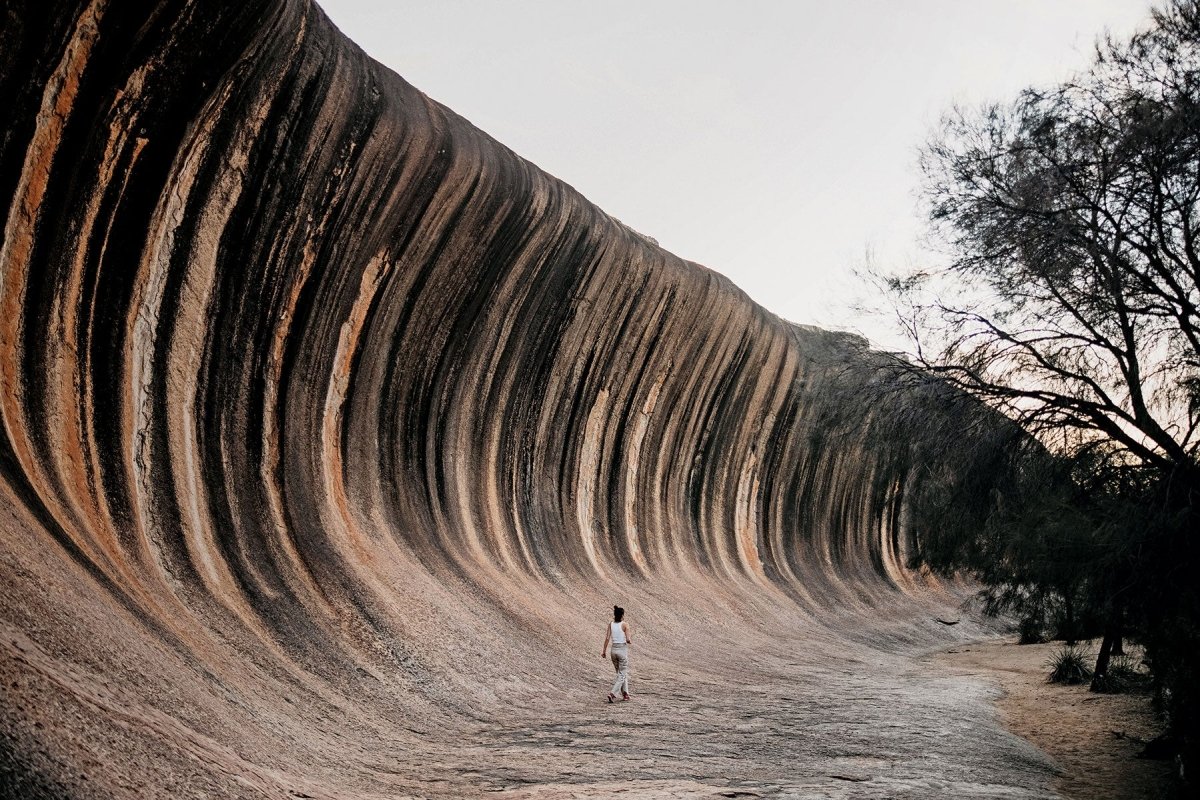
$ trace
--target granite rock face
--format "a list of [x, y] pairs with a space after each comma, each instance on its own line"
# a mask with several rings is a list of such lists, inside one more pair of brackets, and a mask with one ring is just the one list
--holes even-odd
[[[0, 679], [0, 767], [14, 796], [335, 796], [466, 795], [494, 785], [606, 784], [569, 745], [586, 741], [609, 668], [596, 658], [608, 609], [620, 602], [635, 623], [634, 687], [645, 709], [662, 700], [658, 759], [628, 774], [670, 797], [746, 781], [717, 732], [745, 722], [772, 746], [743, 751], [748, 770], [777, 789], [828, 764], [862, 771], [865, 756], [803, 749], [806, 681], [827, 680], [821, 708], [859, 709], [927, 731], [925, 744], [890, 743], [890, 759], [950, 758], [930, 745], [940, 721], [979, 712], [980, 695], [895, 682], [901, 656], [973, 631], [930, 621], [960, 593], [908, 568], [905, 492], [962, 419], [934, 393], [891, 391], [888, 361], [854, 337], [788, 324], [755, 305], [723, 276], [667, 253], [363, 55], [307, 0], [18, 2], [5, 5], [0, 40], [0, 420]], [[712, 679], [758, 690], [779, 717], [752, 722], [727, 700], [679, 718]], [[949, 787], [981, 781], [978, 763], [966, 757], [937, 766]], [[1019, 746], [991, 728], [954, 745], [958, 753]], [[834, 653], [872, 667], [836, 670]]]

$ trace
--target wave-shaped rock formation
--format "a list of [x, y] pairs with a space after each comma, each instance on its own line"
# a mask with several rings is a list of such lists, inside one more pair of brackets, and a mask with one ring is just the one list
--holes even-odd
[[[983, 689], [917, 670], [912, 654], [979, 631], [969, 619], [952, 629], [933, 620], [962, 594], [910, 569], [905, 496], [947, 438], [973, 435], [943, 394], [891, 388], [895, 374], [857, 338], [789, 324], [764, 311], [722, 276], [665, 252], [365, 56], [308, 0], [17, 2], [4, 4], [0, 44], [0, 377], [0, 783], [10, 796], [129, 797], [321, 797], [468, 796], [508, 786], [533, 797], [607, 792], [620, 782], [651, 795], [700, 797], [732, 785], [767, 794], [806, 787], [825, 796], [960, 796], [1037, 792], [1046, 774], [1035, 754], [985, 721]], [[612, 603], [627, 606], [634, 625], [633, 704], [602, 705], [611, 667], [596, 657]]]

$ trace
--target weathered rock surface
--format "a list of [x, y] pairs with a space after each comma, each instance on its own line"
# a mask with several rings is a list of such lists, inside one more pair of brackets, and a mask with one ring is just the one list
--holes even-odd
[[[307, 0], [132, 2], [6, 2], [0, 36], [0, 419], [0, 791], [16, 796], [340, 797], [469, 796], [507, 787], [518, 797], [606, 795], [622, 787], [644, 796], [1041, 796], [1049, 768], [1035, 750], [998, 730], [978, 684], [923, 673], [910, 654], [980, 634], [973, 621], [947, 628], [961, 593], [906, 568], [905, 492], [948, 439], [970, 435], [944, 396], [888, 389], [886, 361], [853, 337], [791, 325], [758, 308], [724, 277], [662, 251], [362, 54]], [[611, 604], [626, 605], [635, 628], [633, 704], [601, 706], [611, 667], [597, 656]]]

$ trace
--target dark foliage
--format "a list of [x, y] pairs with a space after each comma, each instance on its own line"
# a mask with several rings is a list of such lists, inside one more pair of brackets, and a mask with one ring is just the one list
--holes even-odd
[[1018, 644], [1036, 644], [1045, 642], [1046, 640], [1044, 633], [1044, 624], [1040, 617], [1034, 614], [1030, 614], [1022, 617], [1018, 625]]

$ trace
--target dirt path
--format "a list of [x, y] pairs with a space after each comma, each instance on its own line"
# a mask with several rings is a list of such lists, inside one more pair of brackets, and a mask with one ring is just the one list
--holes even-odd
[[1003, 692], [995, 701], [1003, 721], [1010, 731], [1030, 741], [1054, 759], [1061, 771], [1056, 781], [1056, 789], [1067, 797], [1082, 800], [1140, 800], [1167, 797], [1171, 769], [1169, 763], [1135, 758], [1142, 746], [1137, 741], [1153, 738], [1160, 730], [1146, 695], [1103, 695], [1090, 693], [1085, 686], [1064, 686], [1045, 683], [1046, 661], [1061, 644], [1017, 645], [1014, 638], [998, 641], [957, 647], [938, 655], [935, 659], [956, 674], [974, 676], [996, 684]]

